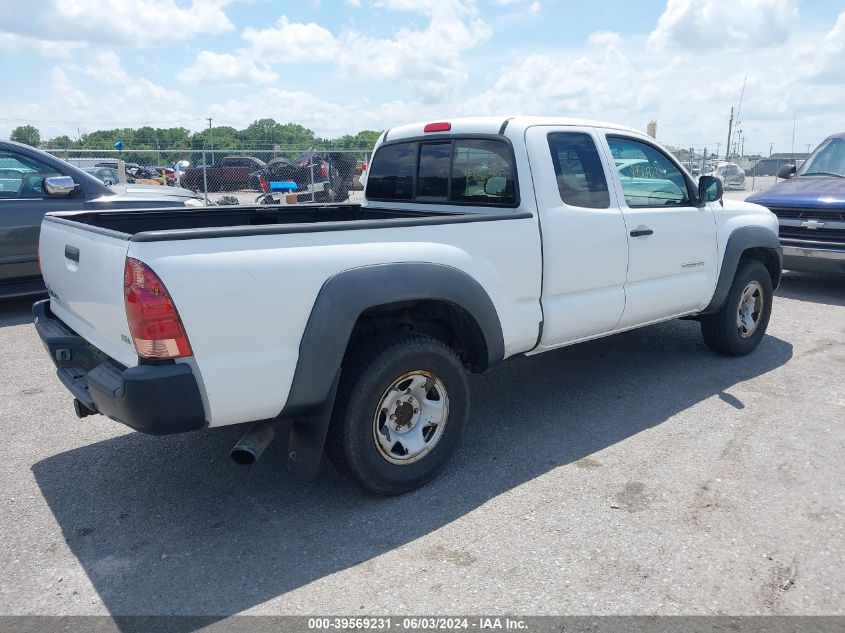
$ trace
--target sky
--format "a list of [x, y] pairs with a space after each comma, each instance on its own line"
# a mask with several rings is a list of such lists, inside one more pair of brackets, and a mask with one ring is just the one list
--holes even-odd
[[738, 116], [747, 154], [807, 150], [832, 133], [845, 131], [845, 2], [841, 0], [335, 0], [33, 0], [22, 12], [20, 0], [0, 0], [0, 76], [4, 77], [0, 137], [7, 137], [15, 125], [34, 124], [45, 138], [115, 127], [182, 126], [197, 131], [208, 122], [242, 128], [259, 117], [298, 123], [328, 137], [422, 120], [442, 120], [457, 116], [526, 114], [582, 117], [617, 122], [642, 130], [655, 119], [660, 142], [678, 147], [724, 149], [731, 106], [738, 109], [744, 81], [745, 90]]

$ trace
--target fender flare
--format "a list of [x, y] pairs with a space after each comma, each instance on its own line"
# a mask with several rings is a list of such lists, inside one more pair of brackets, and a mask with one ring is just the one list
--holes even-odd
[[456, 268], [443, 264], [407, 262], [375, 265], [352, 269], [334, 275], [325, 282], [314, 303], [300, 343], [299, 354], [293, 380], [281, 417], [300, 417], [318, 409], [331, 395], [333, 382], [340, 367], [356, 322], [367, 309], [391, 303], [419, 300], [439, 300], [454, 304], [464, 309], [477, 323], [486, 342], [488, 367], [504, 359], [504, 343], [500, 320], [492, 300], [482, 286], [468, 274]]
[[721, 269], [714, 294], [710, 302], [700, 314], [708, 314], [718, 311], [725, 302], [743, 254], [749, 249], [760, 248], [767, 250], [777, 257], [777, 275], [772, 280], [774, 289], [778, 287], [782, 265], [782, 248], [777, 235], [771, 230], [761, 226], [748, 226], [735, 229], [729, 236], [726, 246]]

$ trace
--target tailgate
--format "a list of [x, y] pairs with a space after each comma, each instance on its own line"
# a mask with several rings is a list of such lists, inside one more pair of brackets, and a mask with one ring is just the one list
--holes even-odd
[[117, 233], [105, 234], [91, 230], [85, 224], [73, 225], [51, 221], [47, 216], [41, 227], [39, 253], [42, 272], [50, 297], [50, 310], [63, 322], [95, 347], [127, 367], [137, 365], [138, 359], [131, 341], [124, 305], [123, 281], [125, 260], [128, 248], [128, 239], [122, 239]]

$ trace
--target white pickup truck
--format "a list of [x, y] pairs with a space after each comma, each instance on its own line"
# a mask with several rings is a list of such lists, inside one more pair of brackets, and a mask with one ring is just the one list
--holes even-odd
[[408, 125], [385, 131], [374, 150], [362, 205], [307, 205], [65, 212], [46, 215], [40, 237], [40, 261], [50, 298], [34, 305], [35, 325], [80, 416], [101, 413], [145, 433], [162, 434], [253, 422], [231, 456], [242, 463], [257, 460], [279, 427], [288, 431], [287, 465], [307, 478], [315, 475], [324, 447], [335, 464], [371, 492], [395, 495], [430, 481], [454, 451], [469, 414], [466, 370], [480, 372], [513, 355], [537, 353], [682, 316], [700, 320], [705, 343], [716, 352], [737, 356], [753, 351], [765, 333], [782, 268], [777, 218], [763, 206], [722, 199], [720, 180], [704, 176], [696, 183], [677, 161], [649, 137], [623, 126], [584, 120], [524, 117], [487, 117]]

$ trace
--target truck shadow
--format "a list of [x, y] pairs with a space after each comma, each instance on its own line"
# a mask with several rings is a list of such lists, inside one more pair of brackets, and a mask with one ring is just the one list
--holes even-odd
[[[432, 532], [502, 494], [556, 468], [570, 464], [670, 419], [674, 415], [710, 397], [719, 397], [736, 384], [778, 369], [792, 357], [792, 345], [768, 335], [754, 354], [740, 359], [717, 357], [701, 344], [697, 323], [676, 321], [528, 358], [517, 358], [471, 380], [473, 405], [462, 448], [441, 476], [424, 488], [398, 498], [378, 498], [364, 494], [326, 464], [316, 482], [303, 483], [284, 471], [281, 448], [275, 445], [255, 467], [247, 468], [230, 463], [228, 451], [244, 429], [232, 428], [160, 438], [132, 433], [49, 457], [33, 466], [34, 476], [69, 545], [112, 615], [185, 614], [224, 618], [371, 559]], [[185, 619], [180, 630], [197, 628]]]
[[14, 326], [32, 322], [32, 307], [33, 303], [43, 298], [46, 298], [46, 294], [6, 299], [0, 299], [0, 327]]
[[837, 306], [845, 306], [845, 275], [833, 274], [809, 273], [786, 271], [783, 276], [781, 284], [775, 295], [785, 298]]

